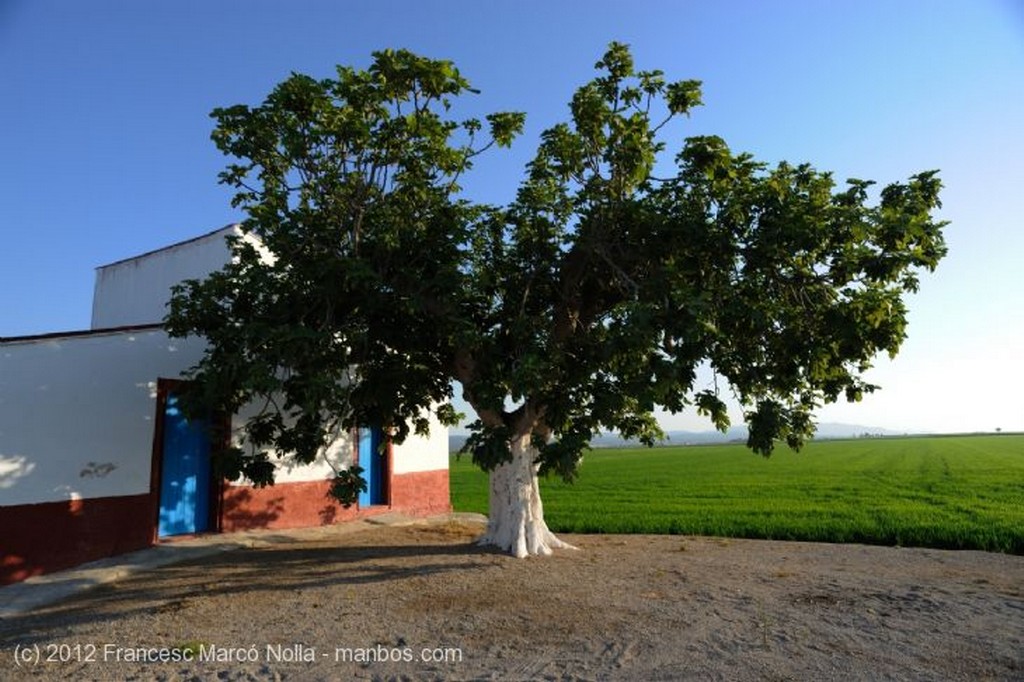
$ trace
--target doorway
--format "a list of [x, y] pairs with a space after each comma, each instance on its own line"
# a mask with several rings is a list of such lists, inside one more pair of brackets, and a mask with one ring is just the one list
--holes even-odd
[[178, 397], [171, 389], [161, 392], [164, 398], [159, 408], [160, 427], [158, 431], [159, 475], [157, 538], [179, 535], [200, 533], [211, 529], [212, 494], [215, 490], [212, 482], [210, 419], [187, 419], [180, 406]]
[[387, 449], [381, 447], [383, 440], [383, 432], [378, 428], [359, 428], [358, 433], [358, 464], [363, 470], [362, 475], [367, 484], [367, 489], [359, 493], [358, 500], [359, 507], [364, 508], [370, 506], [387, 504], [387, 488], [388, 458]]

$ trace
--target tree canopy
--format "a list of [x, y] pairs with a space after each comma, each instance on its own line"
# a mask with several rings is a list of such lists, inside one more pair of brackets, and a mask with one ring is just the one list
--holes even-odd
[[[921, 270], [933, 270], [946, 251], [936, 211], [941, 183], [933, 170], [874, 191], [871, 182], [853, 179], [842, 183], [807, 164], [764, 164], [713, 136], [689, 137], [674, 151], [662, 139], [668, 123], [702, 104], [699, 81], [668, 81], [660, 71], [637, 71], [627, 46], [613, 42], [597, 65], [598, 75], [571, 96], [569, 120], [545, 130], [513, 200], [507, 206], [485, 206], [464, 197], [458, 183], [481, 151], [510, 145], [523, 128], [524, 114], [507, 112], [462, 122], [448, 118], [450, 100], [475, 93], [454, 65], [401, 51], [378, 51], [366, 71], [339, 66], [335, 79], [292, 75], [258, 105], [216, 109], [214, 142], [236, 161], [220, 177], [238, 191], [233, 202], [247, 213], [242, 230], [259, 238], [270, 257], [245, 239], [233, 240], [236, 259], [222, 271], [176, 288], [167, 322], [171, 334], [205, 336], [207, 355], [190, 374], [204, 403], [232, 411], [255, 401], [263, 407], [246, 426], [245, 446], [225, 457], [228, 472], [263, 484], [273, 479], [272, 451], [312, 462], [333, 432], [363, 424], [381, 425], [396, 442], [427, 427], [426, 412], [454, 424], [453, 381], [479, 416], [467, 446], [480, 466], [495, 473], [523, 452], [534, 470], [573, 478], [591, 437], [607, 429], [653, 444], [662, 434], [653, 411], [695, 409], [723, 430], [730, 425], [723, 391], [731, 391], [743, 407], [752, 450], [768, 456], [779, 439], [796, 449], [813, 433], [816, 407], [873, 391], [862, 375], [881, 351], [895, 356], [906, 335], [905, 293], [916, 291]], [[339, 499], [351, 501], [360, 480], [349, 471], [338, 487]], [[722, 387], [697, 386], [698, 367], [709, 365]], [[671, 150], [675, 154], [672, 172], [655, 171]]]

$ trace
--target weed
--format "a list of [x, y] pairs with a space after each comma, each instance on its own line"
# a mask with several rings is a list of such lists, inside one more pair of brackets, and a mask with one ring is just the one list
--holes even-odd
[[209, 649], [213, 646], [208, 642], [203, 642], [196, 640], [190, 640], [171, 646], [171, 652], [179, 652], [182, 657], [186, 660], [194, 659], [199, 657], [200, 653], [203, 648]]

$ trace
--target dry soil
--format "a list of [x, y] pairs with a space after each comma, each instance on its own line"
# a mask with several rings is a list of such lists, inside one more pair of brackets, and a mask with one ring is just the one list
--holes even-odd
[[0, 675], [1, 679], [289, 680], [789, 680], [1024, 680], [1024, 557], [974, 552], [666, 536], [564, 536], [580, 550], [521, 561], [474, 545], [479, 525], [451, 521], [443, 524], [384, 527], [305, 540], [283, 537], [273, 542], [151, 571], [86, 593], [72, 600], [0, 624]]

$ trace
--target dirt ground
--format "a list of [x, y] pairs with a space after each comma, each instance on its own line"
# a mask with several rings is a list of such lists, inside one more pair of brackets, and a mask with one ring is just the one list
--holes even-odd
[[791, 680], [1024, 680], [1024, 557], [985, 553], [667, 536], [563, 536], [581, 549], [522, 561], [474, 546], [479, 525], [451, 522], [444, 524], [384, 527], [311, 541], [286, 540], [159, 569], [100, 588], [31, 615], [0, 622], [0, 675], [1, 679], [196, 680]]

